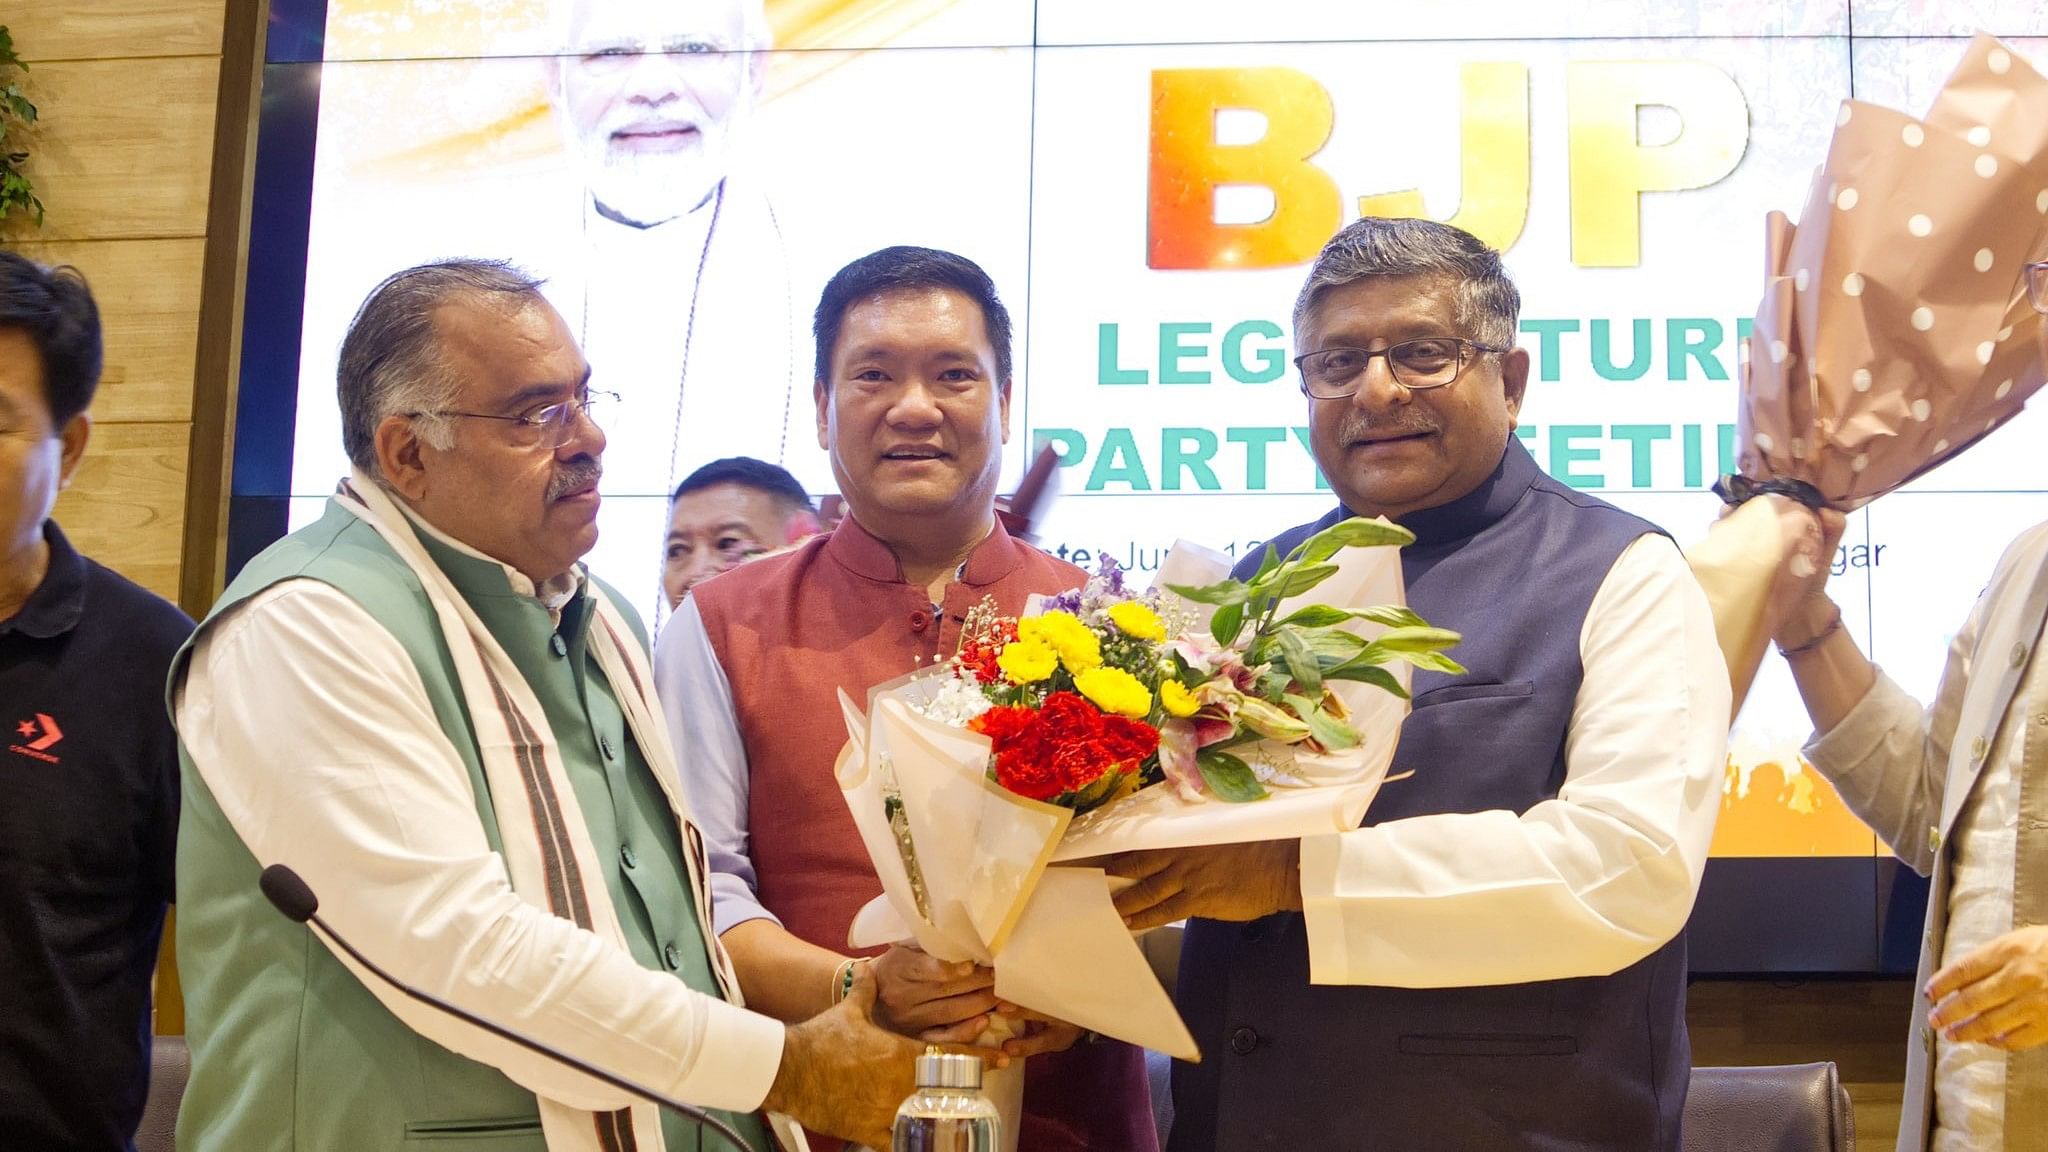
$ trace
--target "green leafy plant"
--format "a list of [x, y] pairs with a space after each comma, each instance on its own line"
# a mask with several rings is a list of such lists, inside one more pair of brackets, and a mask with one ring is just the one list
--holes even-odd
[[[1345, 547], [1405, 546], [1415, 539], [1405, 528], [1353, 517], [1313, 535], [1283, 558], [1269, 546], [1257, 571], [1249, 580], [1230, 579], [1202, 587], [1170, 586], [1170, 590], [1187, 600], [1216, 607], [1210, 630], [1217, 645], [1239, 651], [1254, 680], [1235, 710], [1241, 728], [1235, 735], [1199, 749], [1197, 763], [1205, 783], [1223, 799], [1241, 801], [1266, 795], [1247, 763], [1227, 750], [1265, 738], [1291, 743], [1307, 740], [1328, 752], [1356, 746], [1361, 739], [1326, 686], [1332, 681], [1360, 681], [1406, 699], [1408, 692], [1385, 665], [1395, 663], [1456, 675], [1465, 669], [1443, 652], [1460, 641], [1458, 632], [1432, 626], [1404, 605], [1388, 605], [1351, 609], [1312, 604], [1278, 617], [1280, 602], [1309, 592], [1338, 571], [1333, 559]], [[1341, 627], [1354, 619], [1380, 625], [1385, 630], [1369, 641]]]
[[29, 155], [21, 146], [21, 139], [37, 121], [38, 110], [23, 92], [15, 73], [26, 73], [29, 67], [16, 55], [8, 27], [0, 26], [0, 223], [16, 211], [31, 213], [38, 227], [43, 223], [44, 207], [24, 169]]

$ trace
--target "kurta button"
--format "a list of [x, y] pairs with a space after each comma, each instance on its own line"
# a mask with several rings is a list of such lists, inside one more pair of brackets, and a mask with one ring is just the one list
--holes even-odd
[[615, 758], [614, 750], [608, 736], [600, 735], [600, 749], [603, 755], [606, 760], [611, 760]]
[[620, 852], [620, 857], [623, 864], [629, 870], [637, 867], [637, 855], [630, 845], [622, 845]]
[[2027, 645], [2023, 642], [2016, 642], [2012, 647], [2009, 659], [2012, 667], [2017, 668], [2021, 667], [2025, 662], [2027, 654]]
[[932, 622], [932, 618], [929, 612], [919, 610], [912, 613], [910, 617], [910, 624], [913, 631], [920, 633], [928, 629]]
[[1972, 763], [1980, 763], [1986, 758], [1989, 748], [1987, 739], [1981, 736], [1973, 739], [1970, 747]]
[[1230, 1046], [1232, 1051], [1241, 1056], [1250, 1055], [1256, 1048], [1259, 1042], [1259, 1037], [1255, 1030], [1249, 1027], [1241, 1026], [1233, 1031], [1230, 1038]]
[[663, 956], [665, 963], [670, 970], [679, 970], [681, 962], [681, 953], [677, 946], [672, 942], [664, 946]]
[[550, 649], [556, 657], [565, 657], [567, 653], [567, 645], [565, 639], [558, 633], [551, 635], [550, 644]]
[[1942, 834], [1939, 826], [1930, 826], [1928, 837], [1928, 846], [1930, 854], [1939, 852], [1942, 840]]

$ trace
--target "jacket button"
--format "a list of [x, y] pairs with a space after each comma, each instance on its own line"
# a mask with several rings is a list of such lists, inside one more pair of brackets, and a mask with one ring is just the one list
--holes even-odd
[[550, 648], [554, 655], [559, 658], [567, 656], [567, 644], [559, 632], [551, 635]]
[[919, 610], [912, 613], [909, 620], [912, 631], [920, 633], [928, 629], [932, 622], [932, 618], [929, 612]]
[[622, 845], [620, 852], [620, 857], [624, 867], [630, 870], [637, 868], [637, 855], [630, 845]]
[[664, 961], [670, 970], [679, 970], [681, 963], [681, 953], [677, 946], [672, 942], [665, 945], [663, 952]]
[[615, 754], [613, 746], [608, 737], [600, 735], [600, 749], [604, 759], [608, 761], [615, 759]]
[[2018, 668], [2025, 664], [2027, 653], [2027, 645], [2023, 642], [2016, 642], [2013, 646], [2010, 653], [2010, 663], [2013, 668]]
[[1970, 747], [1972, 763], [1980, 763], [1987, 757], [1989, 745], [1985, 737], [1979, 736], [1974, 738]]
[[1928, 834], [1928, 847], [1930, 854], [1939, 853], [1942, 841], [1942, 834], [1939, 826], [1930, 826]]
[[1241, 1026], [1233, 1031], [1230, 1038], [1231, 1051], [1241, 1056], [1249, 1056], [1259, 1044], [1259, 1037], [1255, 1030], [1247, 1026]]

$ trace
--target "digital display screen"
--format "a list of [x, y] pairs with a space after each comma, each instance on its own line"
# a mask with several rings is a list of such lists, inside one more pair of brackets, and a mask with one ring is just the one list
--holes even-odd
[[[600, 541], [586, 562], [657, 624], [668, 491], [699, 464], [737, 454], [782, 463], [817, 497], [835, 489], [815, 424], [810, 314], [825, 279], [850, 259], [892, 243], [956, 250], [991, 273], [1017, 324], [1006, 488], [1042, 444], [1058, 451], [1058, 494], [1036, 528], [1040, 546], [1084, 564], [1106, 555], [1144, 576], [1178, 537], [1239, 553], [1333, 505], [1310, 454], [1289, 318], [1310, 258], [1343, 222], [1361, 214], [1426, 216], [1456, 223], [1502, 249], [1524, 299], [1520, 341], [1534, 361], [1517, 435], [1551, 475], [1658, 523], [1683, 544], [1699, 538], [1720, 508], [1707, 486], [1733, 468], [1738, 351], [1763, 288], [1765, 213], [1798, 210], [1848, 97], [1920, 113], [1979, 28], [2048, 66], [2048, 8], [2015, 0], [1690, 0], [1652, 5], [1481, 0], [1461, 5], [1014, 0], [282, 0], [273, 4], [258, 160], [230, 549], [237, 559], [315, 516], [345, 469], [335, 397], [334, 356], [355, 307], [384, 275], [440, 256], [504, 257], [539, 275], [608, 392]], [[1918, 920], [1884, 928], [1895, 866], [1798, 752], [1810, 729], [1785, 666], [1770, 658], [1735, 726], [1715, 856], [1775, 869], [1791, 857], [1813, 865], [1775, 907], [1810, 944], [1695, 937], [1695, 962], [1729, 970], [1882, 968], [1880, 930], [1916, 943]], [[2028, 411], [1955, 461], [1854, 515], [1830, 586], [1856, 639], [1909, 693], [1931, 699], [1948, 641], [2007, 540], [2048, 513], [2036, 457], [2045, 418]], [[1701, 916], [1754, 933], [1770, 873], [1716, 863]]]

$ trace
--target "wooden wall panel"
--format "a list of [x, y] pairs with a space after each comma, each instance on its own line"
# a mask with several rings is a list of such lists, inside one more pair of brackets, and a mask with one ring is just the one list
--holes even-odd
[[9, 0], [0, 11], [0, 24], [7, 25], [24, 60], [37, 61], [117, 59], [145, 55], [217, 55], [221, 49], [224, 0]]
[[[10, 228], [10, 241], [188, 237], [204, 236], [219, 66], [218, 56], [48, 62], [35, 65], [24, 87], [40, 111], [40, 130], [31, 140], [28, 170], [48, 211], [42, 229]], [[34, 48], [17, 40], [17, 50], [26, 54]]]
[[101, 312], [105, 344], [103, 372], [92, 415], [99, 423], [189, 421], [192, 417], [193, 371], [199, 323], [199, 284], [205, 249], [204, 238], [19, 243], [9, 246], [37, 262], [75, 265], [87, 277]]
[[73, 484], [59, 497], [55, 515], [79, 550], [161, 596], [175, 600], [179, 586], [190, 423], [183, 422], [97, 424]]
[[1695, 1066], [1792, 1064], [1834, 1061], [1855, 1106], [1858, 1152], [1890, 1152], [1897, 1132], [1912, 999], [1910, 979], [1785, 982], [1720, 980], [1694, 982], [1688, 990], [1688, 1020]]

